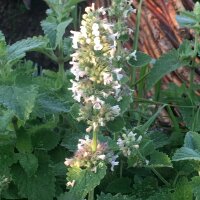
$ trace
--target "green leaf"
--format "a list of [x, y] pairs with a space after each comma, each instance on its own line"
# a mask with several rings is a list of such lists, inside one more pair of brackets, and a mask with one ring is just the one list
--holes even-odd
[[42, 151], [40, 151], [37, 157], [38, 157], [39, 165], [38, 169], [34, 176], [29, 177], [25, 172], [21, 166], [17, 165], [13, 166], [11, 171], [14, 183], [17, 185], [19, 193], [20, 196], [21, 194], [21, 198], [25, 198], [29, 200], [51, 200], [54, 198], [55, 194], [55, 179], [52, 168], [51, 169], [50, 164], [49, 157]]
[[69, 111], [68, 106], [64, 101], [58, 98], [53, 96], [46, 93], [45, 93], [37, 96], [35, 104], [35, 108], [34, 109], [33, 114], [40, 117], [45, 117], [43, 116], [55, 114], [65, 113]]
[[93, 172], [89, 169], [71, 168], [69, 170], [67, 174], [69, 182], [75, 180], [75, 184], [74, 187], [71, 188], [70, 191], [65, 193], [58, 198], [60, 200], [72, 199], [75, 200], [81, 200], [85, 198], [88, 193], [89, 192], [93, 190], [96, 186], [100, 184], [100, 182], [104, 177], [106, 174], [106, 166], [98, 166], [97, 168], [97, 172], [95, 173]]
[[37, 94], [37, 89], [35, 86], [25, 87], [9, 86], [5, 85], [1, 85], [0, 88], [0, 104], [1, 104], [12, 111], [16, 114], [18, 118], [25, 121], [25, 120], [29, 119], [29, 116], [33, 109], [35, 102], [35, 101]]
[[119, 104], [121, 114], [122, 114], [129, 109], [131, 101], [132, 102], [133, 101], [131, 96], [123, 96], [122, 100], [119, 102], [118, 101], [118, 106]]
[[33, 147], [37, 149], [37, 148], [41, 149], [48, 150], [48, 151], [54, 149], [56, 147], [60, 140], [60, 135], [59, 133], [54, 131], [53, 128], [54, 128], [54, 124], [52, 122], [52, 127], [50, 127], [43, 125], [37, 127], [36, 125], [31, 131]]
[[133, 58], [131, 58], [128, 62], [130, 66], [131, 64], [131, 67], [142, 67], [150, 63], [151, 61], [151, 57], [148, 55], [142, 52], [138, 52], [140, 51], [136, 52], [136, 56], [137, 60], [136, 60]]
[[162, 152], [156, 151], [154, 153], [150, 155], [150, 161], [149, 165], [152, 167], [172, 167], [172, 164], [170, 159], [167, 154], [166, 154]]
[[41, 22], [41, 25], [45, 35], [47, 35], [48, 38], [52, 47], [55, 47], [56, 40], [57, 24], [56, 20], [55, 19], [51, 17], [47, 17], [46, 19]]
[[123, 118], [121, 117], [117, 117], [112, 121], [110, 121], [107, 123], [107, 127], [110, 132], [114, 133], [119, 132], [124, 128], [125, 124], [125, 122]]
[[27, 175], [27, 176], [31, 176], [34, 175], [38, 168], [38, 161], [37, 157], [33, 154], [27, 153], [29, 154], [19, 154], [18, 157], [20, 165], [22, 166]]
[[106, 192], [115, 193], [127, 194], [132, 192], [132, 188], [130, 187], [131, 183], [131, 179], [127, 177], [121, 177], [123, 178], [118, 178], [114, 180], [109, 183], [106, 189]]
[[2, 114], [0, 114], [0, 132], [4, 132], [7, 128], [11, 121], [14, 115], [14, 112], [9, 110], [5, 110], [7, 111], [2, 111]]
[[179, 59], [179, 56], [178, 51], [174, 49], [161, 57], [157, 60], [153, 68], [150, 72], [147, 78], [147, 87], [149, 91], [162, 77], [163, 77], [173, 71], [187, 64]]
[[60, 25], [59, 23], [57, 27], [56, 40], [56, 46], [59, 46], [60, 44], [60, 42], [62, 42], [63, 35], [65, 34], [65, 30], [70, 23], [72, 22], [72, 18], [70, 18], [65, 21], [60, 23]]
[[130, 197], [126, 195], [116, 194], [118, 195], [113, 196], [110, 194], [103, 194], [103, 193], [99, 196], [98, 194], [97, 199], [98, 200], [136, 200], [136, 198], [134, 197]]
[[194, 176], [196, 177], [193, 177], [191, 182], [192, 188], [194, 195], [196, 198], [196, 200], [199, 200], [200, 198], [200, 177], [198, 176]]
[[71, 107], [70, 109], [70, 113], [75, 120], [79, 117], [79, 115], [80, 105], [78, 103], [74, 103]]
[[1, 175], [5, 173], [5, 172], [9, 170], [9, 167], [17, 161], [14, 151], [14, 147], [11, 145], [3, 145], [5, 146], [0, 146], [0, 173]]
[[144, 132], [148, 130], [148, 129], [152, 124], [155, 120], [162, 110], [166, 105], [163, 105], [163, 106], [159, 108], [155, 114], [149, 118], [149, 120], [140, 127], [139, 128], [141, 132]]
[[26, 130], [24, 128], [20, 128], [18, 131], [17, 129], [16, 136], [17, 134], [16, 145], [17, 150], [21, 153], [31, 153], [33, 149], [32, 144], [31, 138], [28, 131], [27, 133]]
[[192, 189], [191, 185], [188, 181], [187, 178], [183, 177], [184, 178], [181, 178], [177, 184], [175, 191], [172, 196], [172, 200], [178, 200], [176, 199], [187, 200], [193, 200]]
[[83, 137], [83, 133], [81, 132], [76, 131], [76, 132], [71, 130], [67, 130], [62, 141], [61, 145], [66, 148], [70, 151], [74, 152], [77, 148], [77, 146], [79, 139]]
[[200, 135], [198, 133], [192, 132], [188, 132], [185, 137], [184, 143], [184, 147], [181, 148], [176, 151], [173, 157], [173, 161], [187, 160], [191, 160], [200, 161]]
[[19, 41], [8, 47], [8, 52], [9, 56], [8, 58], [8, 62], [13, 62], [20, 59], [24, 57], [26, 52], [35, 50], [46, 46], [47, 42], [43, 37], [32, 37], [34, 38], [30, 38]]

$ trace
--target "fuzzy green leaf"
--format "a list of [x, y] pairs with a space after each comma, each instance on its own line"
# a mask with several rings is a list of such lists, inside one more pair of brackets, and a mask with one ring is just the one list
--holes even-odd
[[12, 111], [16, 114], [18, 118], [25, 121], [25, 120], [29, 119], [29, 116], [33, 109], [35, 102], [35, 101], [37, 94], [37, 89], [35, 86], [25, 87], [21, 88], [23, 87], [11, 86], [3, 85], [1, 86], [0, 87], [0, 104], [1, 104]]
[[123, 118], [121, 117], [117, 117], [112, 121], [110, 121], [107, 123], [107, 127], [110, 132], [114, 133], [119, 132], [124, 128], [125, 124], [125, 122]]
[[121, 177], [123, 178], [118, 178], [114, 180], [109, 183], [106, 189], [106, 192], [114, 193], [117, 194], [117, 193], [126, 194], [130, 193], [132, 190], [131, 186], [130, 188], [131, 183], [131, 179], [130, 179], [127, 177]]
[[136, 52], [136, 56], [137, 60], [136, 60], [133, 58], [131, 58], [128, 62], [130, 66], [131, 64], [131, 67], [142, 67], [150, 63], [151, 61], [151, 57], [148, 55], [142, 52], [138, 52], [140, 51]]
[[24, 57], [26, 52], [41, 48], [46, 46], [46, 42], [47, 43], [45, 39], [41, 37], [32, 37], [34, 38], [30, 38], [19, 41], [8, 47], [8, 53], [9, 55], [8, 60], [9, 62], [13, 62], [20, 59]]
[[56, 46], [60, 45], [60, 43], [62, 40], [64, 33], [65, 35], [65, 30], [70, 23], [72, 22], [72, 18], [70, 18], [65, 21], [60, 23], [60, 25], [59, 23], [57, 27], [56, 40]]
[[5, 110], [7, 111], [2, 111], [2, 114], [0, 114], [0, 132], [4, 132], [7, 128], [12, 119], [14, 115], [14, 112], [9, 110]]
[[47, 35], [48, 38], [52, 47], [55, 47], [56, 37], [57, 23], [55, 19], [50, 17], [47, 17], [46, 19], [41, 22], [41, 25], [45, 35]]
[[153, 68], [150, 72], [147, 78], [147, 86], [148, 90], [152, 88], [161, 78], [173, 71], [187, 64], [179, 59], [179, 55], [177, 50], [172, 50], [158, 59], [155, 64]]
[[155, 151], [154, 153], [150, 155], [150, 161], [149, 165], [153, 167], [172, 167], [172, 164], [170, 159], [167, 154], [163, 153], [164, 152]]
[[31, 200], [51, 200], [54, 198], [55, 194], [55, 178], [52, 170], [49, 166], [50, 164], [48, 158], [48, 156], [44, 156], [42, 150], [39, 154], [41, 155], [38, 158], [39, 162], [39, 166], [37, 171], [34, 176], [29, 177], [25, 172], [19, 165], [15, 165], [12, 169], [13, 180], [14, 182], [17, 186], [19, 191], [19, 195], [21, 195], [21, 198], [25, 198]]
[[51, 150], [55, 148], [59, 142], [60, 140], [60, 134], [56, 132], [53, 130], [54, 126], [53, 122], [52, 125], [52, 127], [46, 127], [42, 125], [43, 126], [34, 127], [31, 131], [33, 147], [36, 148], [47, 150]]
[[191, 160], [200, 161], [200, 135], [198, 133], [192, 132], [188, 132], [185, 137], [184, 143], [184, 147], [181, 148], [176, 151], [173, 157], [173, 161], [187, 160]]
[[172, 196], [172, 200], [178, 200], [176, 199], [187, 200], [193, 200], [192, 189], [191, 185], [188, 181], [187, 178], [183, 177], [184, 178], [181, 178], [177, 184], [175, 191]]
[[103, 193], [99, 196], [98, 194], [97, 200], [136, 200], [136, 198], [134, 197], [130, 197], [126, 195], [124, 195], [118, 194], [114, 196], [110, 194], [103, 194]]
[[198, 176], [194, 176], [196, 177], [193, 177], [191, 182], [194, 195], [196, 198], [196, 200], [200, 200], [200, 177]]
[[27, 176], [31, 176], [34, 175], [38, 168], [38, 160], [36, 156], [33, 154], [29, 153], [27, 154], [19, 154], [18, 157], [20, 165], [22, 166], [27, 175]]
[[106, 174], [106, 166], [99, 166], [96, 173], [93, 172], [89, 169], [85, 169], [83, 170], [79, 168], [70, 168], [67, 174], [68, 176], [68, 180], [73, 181], [71, 180], [75, 180], [75, 184], [74, 187], [71, 188], [70, 191], [65, 193], [59, 197], [59, 200], [73, 199], [74, 200], [81, 200], [85, 198], [88, 193], [89, 192], [93, 190], [96, 186], [100, 184], [100, 182], [104, 177]]
[[69, 111], [68, 108], [68, 107], [64, 101], [58, 98], [51, 95], [49, 95], [46, 93], [45, 93], [37, 96], [35, 104], [35, 108], [34, 109], [33, 114], [40, 117], [44, 117], [45, 115], [49, 115], [61, 113], [65, 113]]

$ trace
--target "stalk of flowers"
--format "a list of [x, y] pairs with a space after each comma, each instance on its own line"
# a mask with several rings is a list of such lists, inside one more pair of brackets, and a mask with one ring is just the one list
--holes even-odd
[[96, 172], [98, 164], [103, 164], [103, 163], [112, 165], [111, 166], [111, 171], [114, 171], [114, 166], [118, 165], [118, 163], [116, 160], [118, 156], [113, 154], [113, 152], [109, 150], [107, 143], [102, 143], [98, 142], [96, 151], [94, 152], [93, 153], [92, 146], [92, 141], [87, 134], [85, 137], [85, 139], [79, 139], [79, 142], [77, 146], [78, 148], [73, 158], [68, 159], [67, 157], [65, 160], [65, 165], [68, 166], [72, 167], [89, 168], [93, 171]]
[[[115, 160], [119, 157], [117, 155], [113, 155], [115, 154], [110, 150], [109, 149], [107, 143], [102, 143], [98, 142], [97, 145], [95, 153], [93, 150], [93, 142], [89, 137], [87, 134], [85, 137], [85, 139], [79, 139], [79, 142], [77, 146], [77, 150], [72, 158], [66, 158], [64, 163], [66, 166], [75, 167], [79, 167], [85, 169], [91, 169], [95, 174], [97, 171], [97, 167], [105, 164], [106, 166], [107, 164], [111, 165], [111, 171], [114, 171], [114, 167], [120, 163]], [[74, 180], [67, 182], [67, 186], [74, 186], [75, 182]]]
[[125, 157], [129, 157], [131, 154], [135, 153], [136, 150], [139, 149], [139, 146], [141, 142], [142, 138], [142, 136], [137, 136], [137, 133], [133, 133], [132, 131], [126, 131], [128, 132], [121, 135], [123, 136], [119, 138], [117, 142], [117, 143], [119, 147], [119, 148], [122, 152]]
[[[121, 67], [116, 65], [116, 54], [118, 33], [112, 32], [113, 25], [109, 23], [106, 19], [102, 19], [101, 16], [105, 14], [105, 10], [102, 8], [95, 11], [94, 5], [91, 7], [87, 7], [81, 23], [80, 32], [76, 32], [72, 31], [73, 35], [73, 48], [77, 51], [72, 56], [72, 65], [71, 72], [75, 75], [75, 80], [71, 80], [72, 84], [71, 90], [73, 94], [73, 98], [80, 103], [80, 111], [78, 120], [85, 120], [88, 125], [87, 132], [98, 131], [100, 127], [105, 126], [107, 122], [114, 120], [118, 116], [120, 115], [120, 109], [118, 102], [121, 100], [127, 86], [122, 84], [121, 81], [125, 75]], [[115, 99], [114, 105], [111, 103], [111, 99]]]

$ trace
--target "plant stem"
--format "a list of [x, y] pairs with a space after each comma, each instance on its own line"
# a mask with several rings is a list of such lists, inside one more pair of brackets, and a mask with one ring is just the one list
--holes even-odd
[[120, 163], [120, 178], [122, 178], [123, 174], [123, 160], [121, 160]]
[[[151, 166], [149, 166], [150, 168], [157, 176], [166, 186], [170, 186], [169, 182], [153, 167]], [[147, 162], [146, 161], [145, 157], [141, 154], [139, 150], [137, 150], [138, 154], [143, 161], [143, 162]]]
[[98, 132], [96, 131], [93, 132], [93, 137], [92, 150], [94, 152], [96, 152], [97, 148]]
[[94, 190], [93, 190], [89, 192], [88, 195], [88, 200], [94, 200]]
[[[93, 152], [96, 152], [97, 148], [98, 134], [99, 133], [95, 130], [94, 129], [93, 134], [92, 149]], [[88, 194], [88, 200], [94, 200], [94, 190], [95, 189], [91, 190]]]
[[137, 12], [136, 23], [136, 27], [134, 39], [133, 50], [137, 50], [138, 47], [139, 33], [140, 26], [141, 14], [143, 0], [140, 0], [140, 1]]
[[[140, 25], [142, 6], [143, 0], [140, 0], [140, 1], [137, 12], [136, 23], [136, 28], [134, 36], [133, 51], [137, 51], [138, 47], [139, 35], [140, 29]], [[136, 78], [135, 73], [136, 75], [136, 69], [132, 67], [130, 69], [130, 85], [133, 86]]]

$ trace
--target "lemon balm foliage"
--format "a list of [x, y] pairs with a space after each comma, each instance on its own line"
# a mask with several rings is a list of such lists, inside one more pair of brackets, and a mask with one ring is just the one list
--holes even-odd
[[[180, 47], [164, 55], [156, 61], [142, 52], [137, 51], [137, 46], [133, 50], [125, 48], [129, 37], [139, 33], [137, 29], [138, 25], [132, 29], [128, 25], [128, 19], [132, 14], [140, 18], [140, 10], [136, 11], [131, 5], [131, 1], [123, 0], [113, 0], [110, 7], [96, 9], [94, 4], [86, 8], [80, 22], [80, 29], [66, 33], [69, 27], [77, 27], [78, 18], [74, 18], [79, 0], [44, 0], [49, 7], [46, 18], [41, 23], [44, 35], [22, 40], [12, 44], [7, 43], [4, 35], [0, 31], [0, 195], [0, 199], [61, 200], [154, 200], [159, 199], [173, 200], [178, 199], [185, 200], [200, 199], [200, 180], [199, 175], [200, 147], [199, 124], [200, 114], [198, 90], [199, 86], [194, 77], [194, 72], [198, 66], [199, 42], [200, 31], [199, 27], [200, 3], [196, 4], [193, 12], [184, 11], [177, 18], [181, 26], [187, 27], [193, 30], [195, 36], [194, 41], [185, 40]], [[190, 81], [179, 86], [172, 84], [167, 85], [167, 89], [159, 90], [161, 80], [163, 76], [181, 67], [187, 67], [190, 72]], [[26, 52], [35, 51], [43, 54], [57, 64], [58, 68], [57, 72], [49, 70], [43, 70], [38, 74], [37, 64], [26, 59]], [[167, 111], [170, 122], [170, 127], [161, 126], [156, 120], [164, 110]], [[150, 99], [146, 94], [154, 86], [155, 90]], [[68, 71], [64, 67], [66, 62], [72, 66]]]

